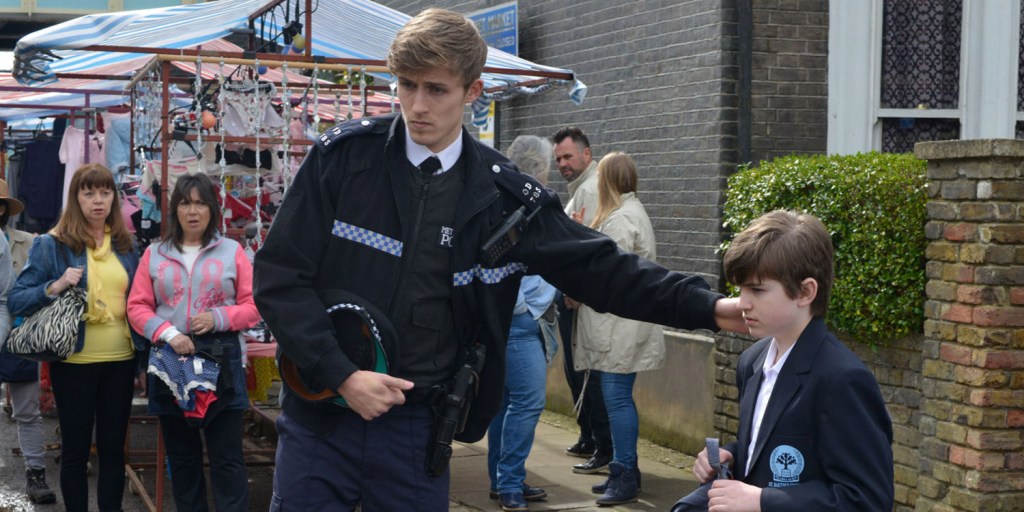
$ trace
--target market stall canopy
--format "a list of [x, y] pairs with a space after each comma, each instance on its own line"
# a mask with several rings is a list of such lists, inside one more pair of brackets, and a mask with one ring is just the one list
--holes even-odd
[[[129, 91], [125, 89], [126, 79], [112, 79], [118, 77], [128, 77], [145, 68], [157, 58], [144, 54], [122, 54], [134, 57], [88, 69], [89, 73], [61, 73], [63, 78], [42, 86], [24, 86], [8, 73], [0, 73], [0, 121], [10, 123], [21, 120], [29, 120], [88, 108], [101, 109], [129, 104]], [[315, 110], [322, 120], [332, 122], [339, 117], [361, 108], [362, 96], [357, 99], [354, 106], [325, 91], [315, 107], [309, 102], [294, 107], [296, 114], [307, 108], [311, 116]], [[218, 74], [234, 75], [238, 66], [229, 64], [220, 65], [214, 60], [208, 60], [203, 67], [194, 62], [182, 61], [173, 62], [174, 66], [188, 75], [200, 74], [203, 80], [215, 81]], [[279, 69], [268, 69], [260, 78], [277, 84], [286, 83], [298, 88], [300, 92], [305, 88], [308, 96], [308, 85], [311, 78], [300, 74], [296, 70], [286, 71]], [[366, 94], [367, 114], [375, 115], [393, 111], [396, 100], [391, 96], [371, 91]], [[191, 49], [202, 49], [216, 52], [241, 53], [243, 49], [223, 39], [216, 39]], [[191, 95], [172, 84], [175, 106], [187, 105]], [[325, 80], [319, 80], [319, 84], [331, 84]]]
[[[22, 84], [37, 85], [55, 82], [59, 74], [88, 73], [97, 68], [136, 60], [143, 49], [170, 50], [190, 48], [237, 33], [255, 29], [267, 38], [276, 38], [285, 32], [294, 1], [279, 0], [268, 4], [267, 0], [220, 0], [212, 2], [145, 10], [87, 15], [28, 35], [17, 42], [13, 75]], [[367, 0], [331, 0], [316, 2], [309, 18], [310, 48], [314, 56], [383, 62], [396, 32], [406, 23], [410, 16]], [[484, 75], [486, 101], [473, 106], [475, 111], [486, 108], [487, 101], [499, 100], [523, 94], [532, 94], [557, 86], [568, 87], [571, 100], [580, 103], [586, 94], [586, 86], [574, 78], [572, 71], [539, 65], [491, 47]], [[297, 14], [291, 21], [305, 22]], [[112, 49], [128, 49], [128, 53]]]

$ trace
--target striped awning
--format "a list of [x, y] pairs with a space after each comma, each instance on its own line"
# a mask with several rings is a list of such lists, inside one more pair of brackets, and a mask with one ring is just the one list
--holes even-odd
[[[86, 15], [25, 36], [16, 45], [13, 75], [21, 84], [36, 85], [56, 82], [58, 73], [90, 73], [97, 69], [136, 61], [141, 54], [112, 51], [92, 51], [93, 46], [162, 49], [179, 49], [192, 48], [229, 36], [232, 32], [250, 29], [250, 18], [256, 18], [256, 34], [269, 38], [281, 34], [286, 24], [286, 11], [295, 4], [282, 1], [267, 12], [268, 0], [218, 0], [218, 1], [145, 10]], [[315, 2], [316, 7], [312, 14], [311, 49], [314, 56], [383, 61], [397, 31], [406, 23], [410, 16], [367, 0], [331, 0]], [[492, 48], [488, 56], [484, 99], [488, 101], [535, 93], [557, 86], [568, 87], [572, 101], [581, 102], [587, 87], [576, 80], [570, 70], [543, 66]], [[141, 67], [133, 63], [132, 70]]]

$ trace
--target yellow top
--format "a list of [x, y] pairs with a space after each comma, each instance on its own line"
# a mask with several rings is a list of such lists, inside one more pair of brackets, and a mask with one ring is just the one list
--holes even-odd
[[134, 352], [126, 317], [126, 307], [128, 284], [128, 276], [124, 267], [111, 249], [111, 238], [108, 232], [104, 237], [103, 245], [95, 250], [87, 248], [87, 279], [88, 287], [84, 345], [82, 351], [72, 354], [65, 362], [78, 364], [122, 361], [134, 358]]

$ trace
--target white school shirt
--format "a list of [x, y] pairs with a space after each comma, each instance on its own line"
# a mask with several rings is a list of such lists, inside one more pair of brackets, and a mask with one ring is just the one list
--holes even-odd
[[776, 341], [773, 337], [768, 350], [763, 365], [763, 379], [759, 390], [754, 412], [751, 440], [749, 444], [745, 470], [744, 475], [748, 474], [752, 463], [753, 452], [757, 442], [762, 420], [771, 397], [779, 372], [785, 363], [795, 343], [780, 357], [777, 363], [771, 364], [778, 352], [778, 346]]

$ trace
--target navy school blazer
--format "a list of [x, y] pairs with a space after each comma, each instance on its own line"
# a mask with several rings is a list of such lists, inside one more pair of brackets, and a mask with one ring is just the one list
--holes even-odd
[[753, 454], [749, 474], [745, 472], [755, 406], [763, 374], [762, 369], [771, 338], [762, 339], [741, 355], [737, 369], [737, 382], [740, 398], [740, 423], [738, 439], [724, 448], [733, 454], [735, 478], [763, 489], [760, 506], [764, 512], [788, 510], [841, 511], [891, 511], [894, 503], [894, 484], [891, 421], [875, 377], [857, 357], [828, 330], [822, 317], [815, 317], [803, 331], [780, 372], [765, 412]]

